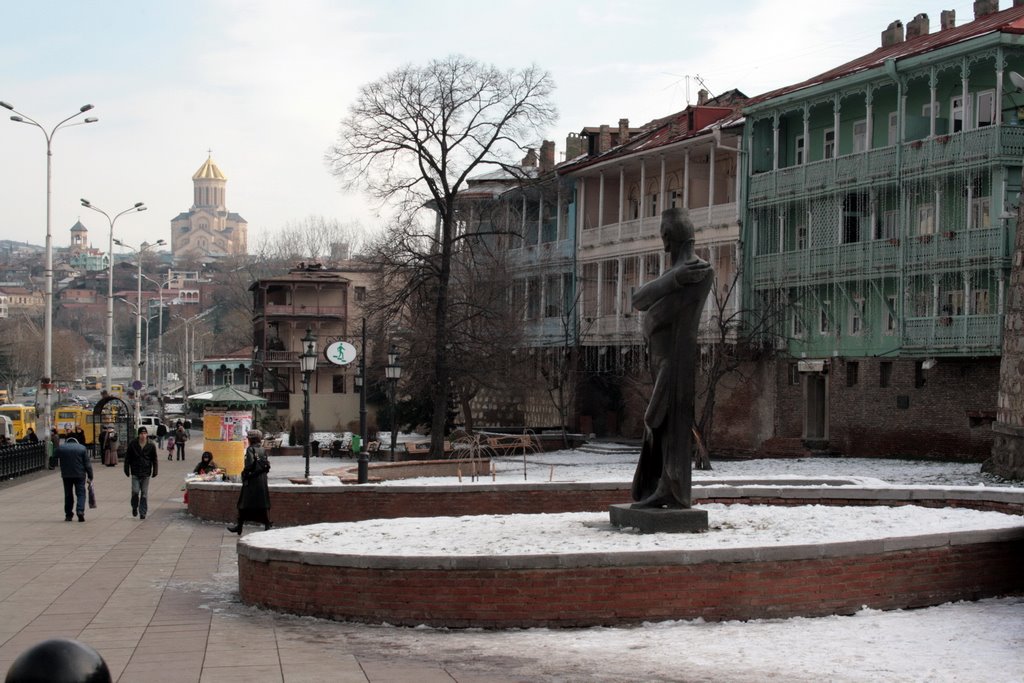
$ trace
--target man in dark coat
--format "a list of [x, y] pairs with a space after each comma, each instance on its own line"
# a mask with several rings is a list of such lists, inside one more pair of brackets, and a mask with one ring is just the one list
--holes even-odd
[[64, 489], [64, 503], [65, 521], [72, 522], [72, 507], [75, 502], [79, 522], [85, 522], [84, 516], [86, 497], [86, 478], [90, 483], [93, 479], [93, 469], [85, 446], [79, 443], [73, 438], [69, 438], [56, 449], [49, 462], [50, 469], [54, 469], [59, 461]]
[[132, 485], [131, 504], [133, 517], [137, 515], [144, 520], [148, 510], [148, 492], [149, 478], [158, 476], [158, 461], [156, 448], [148, 439], [147, 428], [143, 426], [138, 428], [138, 439], [129, 444], [124, 462], [124, 471], [126, 476], [130, 476]]
[[249, 444], [245, 452], [244, 467], [241, 474], [242, 486], [237, 506], [238, 510], [238, 521], [235, 526], [226, 528], [231, 532], [241, 535], [244, 521], [254, 521], [264, 524], [265, 530], [270, 529], [272, 525], [269, 519], [270, 498], [267, 477], [271, 465], [261, 444], [263, 434], [258, 430], [250, 430], [247, 435]]

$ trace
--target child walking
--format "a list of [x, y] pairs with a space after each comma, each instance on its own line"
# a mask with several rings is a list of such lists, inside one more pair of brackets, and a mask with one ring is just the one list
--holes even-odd
[[167, 450], [167, 459], [172, 461], [175, 448], [175, 437], [172, 435], [168, 435], [166, 444]]

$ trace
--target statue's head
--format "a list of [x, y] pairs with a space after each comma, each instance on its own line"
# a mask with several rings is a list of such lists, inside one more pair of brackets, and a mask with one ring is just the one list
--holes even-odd
[[671, 208], [663, 211], [660, 231], [666, 251], [671, 251], [674, 245], [684, 246], [688, 243], [692, 245], [695, 239], [695, 230], [687, 211], [681, 208]]

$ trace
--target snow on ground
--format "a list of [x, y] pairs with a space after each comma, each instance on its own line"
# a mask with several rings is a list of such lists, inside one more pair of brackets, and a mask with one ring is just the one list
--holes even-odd
[[610, 525], [607, 512], [585, 513], [492, 515], [387, 519], [378, 519], [342, 524], [328, 523], [278, 529], [245, 537], [248, 545], [321, 553], [373, 555], [436, 556], [525, 555], [703, 549], [794, 545], [901, 537], [922, 534], [1024, 526], [1021, 518], [998, 513], [961, 509], [932, 509], [913, 506], [894, 507], [834, 507], [814, 505], [791, 507], [709, 504], [695, 507], [708, 510], [711, 529], [703, 534], [639, 534], [632, 530], [620, 530]]
[[[853, 616], [735, 622], [669, 621], [619, 628], [497, 630], [493, 631], [408, 628], [333, 623], [309, 617], [274, 616], [329, 641], [363, 643], [390, 655], [426, 658], [468, 669], [477, 661], [488, 671], [500, 670], [511, 679], [538, 682], [573, 682], [612, 683], [626, 680], [749, 683], [777, 678], [796, 683], [926, 682], [931, 683], [1021, 683], [1024, 679], [1024, 595], [915, 610], [888, 611], [864, 610]], [[772, 475], [870, 477], [898, 485], [1011, 485], [980, 473], [978, 464], [839, 458], [794, 459], [714, 462], [713, 472], [695, 472], [695, 479], [764, 477]], [[620, 453], [594, 454], [568, 451], [528, 456], [527, 481], [547, 481], [554, 464], [554, 480], [593, 481], [630, 481], [638, 453], [634, 450]], [[211, 597], [214, 591], [226, 604], [209, 608], [234, 613], [263, 613], [237, 603], [237, 574], [229, 571], [201, 589]], [[303, 474], [303, 458], [274, 457], [272, 477], [281, 480]], [[522, 482], [522, 457], [499, 459], [498, 482]], [[312, 472], [345, 464], [355, 467], [353, 460], [313, 459]], [[451, 480], [407, 480], [393, 484], [456, 483]], [[336, 483], [335, 477], [322, 477], [322, 483]], [[912, 508], [885, 508], [887, 514]], [[788, 508], [770, 508], [777, 514]]]

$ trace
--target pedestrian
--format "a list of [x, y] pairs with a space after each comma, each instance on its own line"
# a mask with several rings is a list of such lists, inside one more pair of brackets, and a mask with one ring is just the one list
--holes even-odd
[[238, 511], [238, 520], [235, 526], [227, 527], [228, 531], [241, 535], [244, 522], [249, 521], [263, 523], [266, 530], [270, 529], [272, 525], [269, 519], [270, 500], [267, 474], [271, 467], [265, 451], [261, 445], [262, 433], [258, 430], [251, 430], [247, 433], [249, 444], [244, 455], [244, 467], [241, 474], [242, 486], [237, 505]]
[[117, 434], [113, 427], [108, 427], [103, 449], [104, 457], [104, 464], [109, 467], [115, 467], [118, 463], [118, 448], [119, 444]]
[[54, 455], [50, 457], [49, 468], [54, 469], [59, 462], [64, 489], [64, 505], [65, 521], [70, 522], [73, 518], [72, 510], [74, 505], [79, 522], [85, 522], [84, 516], [86, 500], [86, 479], [91, 483], [93, 479], [93, 469], [85, 446], [79, 443], [72, 437], [56, 448]]
[[218, 467], [213, 460], [213, 454], [208, 451], [204, 451], [201, 456], [201, 460], [194, 468], [193, 473], [199, 475], [211, 473]]
[[166, 444], [167, 450], [167, 460], [172, 460], [175, 449], [175, 437], [172, 435], [168, 435]]
[[32, 427], [28, 427], [26, 433], [25, 440], [29, 443], [35, 444], [39, 441], [38, 437]]
[[137, 515], [144, 520], [148, 510], [148, 489], [150, 477], [156, 477], [158, 473], [158, 460], [155, 446], [148, 439], [148, 432], [145, 426], [138, 428], [138, 438], [129, 444], [126, 455], [124, 465], [125, 476], [131, 476], [131, 504], [133, 517]]
[[164, 447], [164, 441], [168, 434], [168, 430], [166, 425], [161, 422], [157, 427], [156, 431], [157, 441], [157, 445], [158, 449]]
[[185, 446], [188, 436], [184, 426], [179, 423], [174, 435], [176, 452], [177, 454], [177, 460], [185, 461]]

